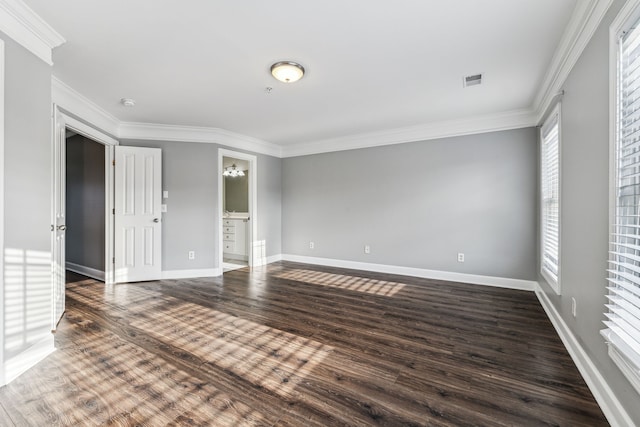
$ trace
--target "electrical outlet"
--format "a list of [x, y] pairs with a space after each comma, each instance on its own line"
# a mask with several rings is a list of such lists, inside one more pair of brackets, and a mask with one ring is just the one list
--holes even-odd
[[575, 298], [573, 296], [571, 299], [571, 310], [573, 317], [576, 317], [577, 315], [577, 303]]
[[465, 262], [465, 257], [464, 253], [458, 253], [457, 256], [457, 261], [462, 263]]
[[165, 190], [164, 192], [163, 190], [163, 198], [166, 199], [169, 197], [168, 193], [169, 192]]
[[310, 249], [314, 249], [315, 245], [313, 241], [310, 241], [309, 243], [309, 247]]
[[188, 254], [188, 259], [190, 260], [194, 260], [195, 258], [195, 251], [189, 251]]
[[371, 250], [370, 245], [365, 245], [364, 248], [364, 253], [366, 254], [370, 254], [371, 252]]

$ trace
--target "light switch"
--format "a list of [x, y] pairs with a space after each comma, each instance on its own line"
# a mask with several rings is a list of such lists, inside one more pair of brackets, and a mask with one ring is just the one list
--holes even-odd
[[166, 204], [162, 204], [161, 207], [161, 212], [166, 213], [167, 211], [167, 206]]
[[168, 191], [164, 190], [166, 191], [163, 191], [163, 198], [166, 199], [168, 198]]

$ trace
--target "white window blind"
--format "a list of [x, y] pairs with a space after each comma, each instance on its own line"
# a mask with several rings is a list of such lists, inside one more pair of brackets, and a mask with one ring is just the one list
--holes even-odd
[[610, 353], [613, 359], [636, 387], [640, 389], [640, 31], [634, 28], [621, 38], [618, 62], [617, 125], [615, 168], [615, 192], [614, 221], [610, 241], [608, 301], [605, 324], [608, 328], [602, 331], [609, 344]]
[[560, 142], [559, 129], [560, 110], [558, 105], [543, 125], [541, 132], [541, 219], [542, 242], [541, 249], [541, 272], [550, 284], [559, 292], [559, 146]]

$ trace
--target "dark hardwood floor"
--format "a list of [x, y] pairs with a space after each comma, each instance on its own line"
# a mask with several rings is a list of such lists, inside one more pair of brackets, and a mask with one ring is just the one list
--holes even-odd
[[608, 424], [533, 293], [282, 262], [252, 271], [242, 269], [226, 273], [222, 278], [148, 282], [110, 286], [73, 274], [68, 274], [67, 310], [55, 336], [57, 351], [0, 391], [0, 425], [13, 426], [101, 425], [314, 426], [337, 425], [360, 426], [599, 426]]

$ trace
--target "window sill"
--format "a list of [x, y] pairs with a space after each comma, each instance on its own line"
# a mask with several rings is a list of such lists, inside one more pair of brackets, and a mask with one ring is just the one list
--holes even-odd
[[551, 274], [544, 269], [542, 269], [541, 272], [542, 277], [544, 278], [546, 283], [552, 288], [557, 295], [561, 295], [561, 290], [560, 285], [558, 281], [552, 278]]
[[640, 393], [640, 374], [637, 369], [633, 365], [625, 356], [620, 353], [612, 343], [608, 342], [608, 353], [610, 357], [629, 381], [638, 393]]

